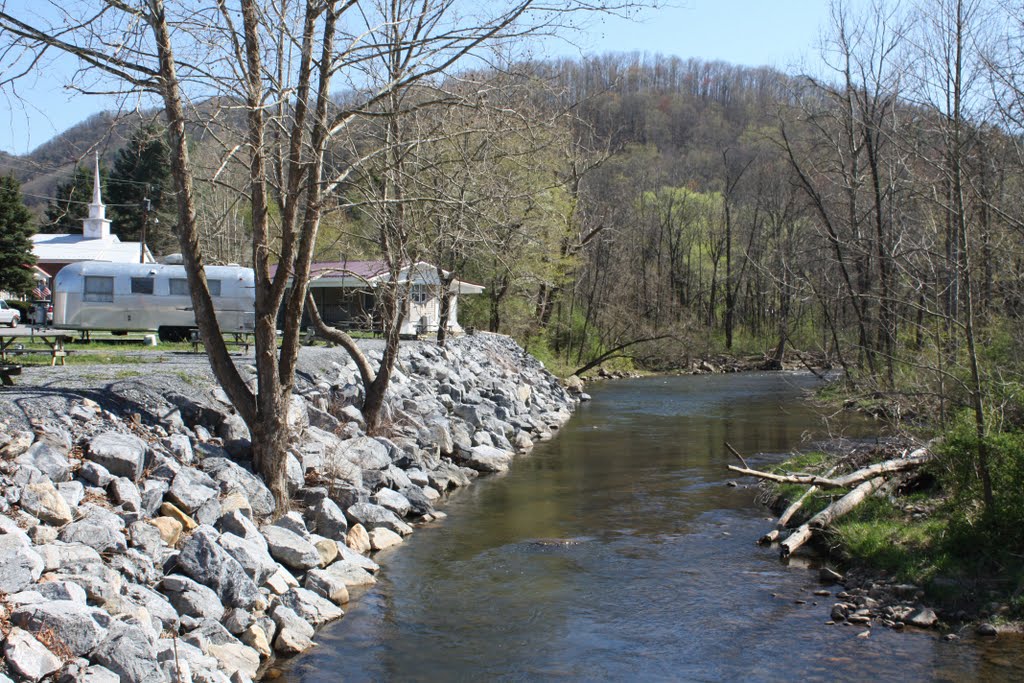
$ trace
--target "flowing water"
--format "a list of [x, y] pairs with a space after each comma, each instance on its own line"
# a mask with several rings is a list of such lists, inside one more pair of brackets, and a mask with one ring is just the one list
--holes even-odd
[[767, 680], [999, 681], [1024, 679], [1024, 646], [1015, 639], [943, 641], [936, 632], [898, 633], [879, 627], [861, 639], [862, 626], [825, 626], [833, 599], [815, 596], [817, 572], [805, 561], [781, 565], [775, 551], [753, 543], [772, 523], [754, 485], [729, 486], [727, 440], [757, 465], [777, 460], [809, 439], [870, 429], [865, 423], [827, 425], [800, 398], [816, 381], [808, 375], [773, 373], [629, 380], [593, 387], [594, 397], [556, 437], [515, 462], [511, 473], [482, 480], [454, 496], [444, 508], [450, 517], [420, 530], [399, 548], [381, 554], [380, 583], [353, 602], [346, 616], [317, 633], [318, 648], [287, 663], [282, 680], [307, 683], [323, 681], [658, 680], [729, 681]]

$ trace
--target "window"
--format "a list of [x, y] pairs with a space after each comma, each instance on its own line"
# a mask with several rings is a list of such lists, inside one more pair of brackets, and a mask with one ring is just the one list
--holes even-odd
[[417, 304], [423, 304], [427, 303], [429, 296], [428, 288], [423, 285], [413, 285], [411, 288], [411, 292], [410, 297], [412, 301]]
[[5, 301], [0, 300], [0, 310], [5, 310], [9, 308]]
[[89, 276], [85, 276], [84, 281], [84, 286], [83, 301], [88, 302], [112, 302], [114, 290], [114, 277]]
[[221, 297], [221, 280], [208, 280], [208, 286], [211, 296], [216, 297]]
[[189, 292], [187, 280], [182, 278], [173, 278], [169, 280], [169, 294], [173, 296], [188, 296]]
[[131, 277], [131, 292], [134, 294], [145, 294], [152, 295], [154, 292], [154, 278], [150, 277]]

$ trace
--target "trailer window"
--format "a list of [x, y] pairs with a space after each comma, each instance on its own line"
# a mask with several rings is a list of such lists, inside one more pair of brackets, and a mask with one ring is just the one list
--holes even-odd
[[211, 296], [216, 297], [221, 297], [221, 280], [208, 280], [208, 285]]
[[146, 277], [131, 277], [131, 292], [134, 294], [145, 294], [152, 295], [154, 292], [154, 278]]
[[169, 294], [173, 296], [189, 296], [189, 291], [186, 279], [178, 278], [173, 278], [169, 280]]
[[90, 302], [112, 302], [114, 289], [114, 277], [89, 276], [85, 276], [84, 283], [83, 301]]

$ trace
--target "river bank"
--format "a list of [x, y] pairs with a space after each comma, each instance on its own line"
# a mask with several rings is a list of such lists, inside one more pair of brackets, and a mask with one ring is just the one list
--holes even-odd
[[[507, 471], [514, 456], [553, 436], [580, 400], [507, 337], [483, 334], [454, 340], [444, 349], [428, 344], [405, 345], [388, 397], [388, 438], [366, 436], [357, 408], [360, 390], [353, 365], [341, 350], [303, 349], [289, 418], [296, 435], [288, 473], [296, 509], [270, 525], [273, 502], [267, 487], [248, 469], [248, 432], [202, 364], [175, 363], [139, 368], [96, 367], [85, 370], [27, 373], [17, 388], [4, 390], [0, 404], [0, 627], [4, 657], [0, 678], [146, 682], [155, 681], [237, 682], [257, 679], [275, 655], [291, 655], [312, 647], [315, 627], [342, 616], [351, 589], [373, 584], [378, 566], [369, 555], [401, 543], [419, 524], [445, 516], [437, 507], [448, 491], [470, 484], [477, 475]], [[238, 366], [252, 375], [244, 356]]]
[[[776, 474], [797, 472], [833, 478], [876, 463], [889, 462], [927, 451], [934, 456], [930, 461], [894, 477], [845, 516], [830, 523], [811, 541], [809, 552], [829, 564], [822, 571], [822, 582], [843, 585], [826, 623], [856, 625], [868, 630], [873, 626], [901, 630], [906, 626], [935, 630], [951, 640], [967, 634], [990, 638], [1021, 633], [1016, 581], [1011, 568], [1001, 573], [984, 564], [984, 547], [967, 545], [953, 513], [956, 502], [941, 484], [942, 472], [950, 467], [939, 439], [925, 445], [902, 438], [885, 438], [874, 443], [833, 441], [784, 461], [772, 469]], [[808, 491], [807, 485], [771, 484], [764, 499], [775, 514], [783, 514], [797, 499], [805, 501], [787, 526], [795, 529], [847, 493], [847, 489]], [[773, 544], [786, 539], [786, 531], [781, 536], [762, 539]]]

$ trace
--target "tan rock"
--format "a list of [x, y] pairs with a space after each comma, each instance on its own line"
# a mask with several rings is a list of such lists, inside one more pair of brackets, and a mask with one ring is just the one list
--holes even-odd
[[361, 524], [357, 523], [348, 530], [345, 541], [347, 546], [351, 549], [361, 554], [365, 554], [371, 551], [371, 546], [369, 536], [366, 530]]
[[149, 520], [149, 523], [156, 527], [165, 543], [169, 546], [175, 547], [181, 535], [183, 529], [183, 525], [178, 519], [168, 516], [162, 516]]
[[335, 561], [339, 554], [336, 541], [328, 539], [319, 539], [314, 544], [321, 558], [321, 566], [326, 567]]
[[30, 484], [24, 487], [21, 498], [21, 505], [23, 509], [47, 524], [55, 526], [62, 526], [72, 521], [72, 513], [67, 503], [51, 482], [45, 481], [40, 483]]
[[388, 529], [382, 527], [378, 527], [369, 532], [369, 539], [371, 548], [376, 551], [384, 550], [400, 544], [404, 541], [400, 535]]
[[190, 516], [173, 504], [165, 501], [160, 508], [161, 515], [172, 518], [179, 522], [185, 531], [190, 532], [194, 530], [198, 525]]
[[264, 658], [270, 657], [273, 653], [264, 629], [257, 624], [251, 624], [241, 635], [241, 640], [250, 647], [254, 649]]

